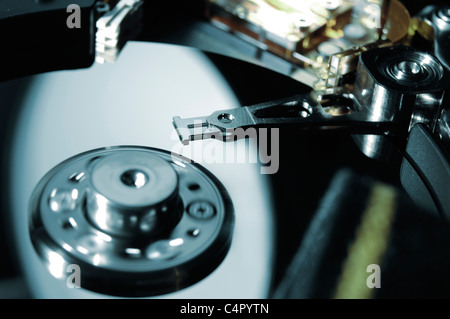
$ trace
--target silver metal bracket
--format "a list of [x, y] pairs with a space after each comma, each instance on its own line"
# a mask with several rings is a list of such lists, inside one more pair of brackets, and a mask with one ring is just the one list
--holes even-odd
[[[143, 12], [143, 0], [120, 0], [115, 7], [108, 11], [100, 18], [96, 22], [97, 29], [96, 38], [96, 60], [98, 63], [113, 62], [116, 60], [121, 50], [127, 41], [134, 39], [140, 32], [142, 28]], [[104, 7], [98, 10], [100, 12], [104, 11]]]
[[354, 86], [313, 92], [251, 106], [246, 106], [234, 109], [217, 111], [208, 116], [185, 119], [174, 117], [173, 122], [182, 143], [186, 144], [192, 140], [213, 138], [231, 141], [236, 139], [250, 137], [246, 130], [250, 128], [292, 126], [297, 130], [312, 133], [319, 131], [337, 132], [343, 130], [352, 135], [361, 151], [369, 157], [384, 160], [390, 157], [391, 142], [384, 136], [395, 136], [401, 146], [406, 141], [410, 128], [417, 123], [423, 123], [432, 128], [436, 127], [442, 105], [450, 86], [450, 74], [436, 57], [409, 47], [397, 46], [370, 50], [360, 55], [356, 73]]
[[178, 116], [173, 117], [173, 124], [176, 129], [182, 143], [187, 145], [190, 141], [210, 138], [221, 139], [226, 142], [248, 136], [245, 131], [247, 128], [276, 127], [293, 125], [297, 129], [306, 131], [329, 130], [347, 130], [352, 133], [390, 135], [394, 135], [395, 125], [394, 121], [371, 120], [366, 111], [353, 111], [350, 106], [353, 97], [349, 94], [325, 94], [320, 97], [321, 104], [312, 98], [310, 94], [302, 94], [287, 98], [250, 106], [246, 106], [234, 109], [216, 111], [208, 116], [183, 119]]

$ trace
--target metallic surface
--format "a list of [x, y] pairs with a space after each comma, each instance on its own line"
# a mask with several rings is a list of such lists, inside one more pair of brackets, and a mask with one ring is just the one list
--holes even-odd
[[437, 126], [435, 131], [442, 142], [444, 146], [448, 153], [450, 151], [449, 146], [450, 148], [450, 103], [449, 105], [448, 101], [442, 110], [440, 117], [438, 121], [438, 126]]
[[[357, 101], [358, 108], [368, 112], [370, 121], [395, 121], [399, 123], [398, 128], [401, 133], [400, 140], [405, 140], [409, 129], [417, 122], [426, 124], [434, 129], [440, 112], [442, 100], [448, 88], [450, 79], [448, 74], [440, 62], [430, 54], [406, 47], [392, 47], [390, 48], [372, 50], [361, 56], [356, 78], [354, 92]], [[383, 136], [365, 135], [353, 136], [362, 152], [369, 157], [383, 160], [390, 159], [392, 145]]]
[[[115, 64], [94, 65], [91, 69], [44, 74], [32, 78], [28, 92], [20, 106], [11, 146], [11, 179], [7, 181], [11, 190], [12, 230], [15, 248], [32, 295], [39, 298], [103, 298], [112, 296], [97, 293], [84, 289], [70, 289], [64, 280], [55, 279], [38, 256], [27, 237], [29, 204], [32, 191], [46, 172], [65, 159], [88, 150], [111, 145], [149, 145], [183, 155], [199, 163], [218, 178], [228, 191], [236, 212], [235, 226], [230, 250], [225, 259], [213, 273], [190, 287], [159, 297], [166, 298], [262, 298], [267, 296], [271, 280], [274, 233], [271, 211], [271, 199], [264, 176], [259, 174], [260, 167], [255, 163], [226, 163], [209, 160], [202, 151], [212, 147], [238, 152], [257, 152], [255, 147], [239, 142], [233, 145], [227, 145], [217, 141], [206, 141], [187, 146], [180, 145], [170, 120], [174, 114], [190, 116], [202, 111], [213, 111], [212, 99], [221, 108], [237, 106], [238, 102], [225, 81], [206, 57], [197, 50], [168, 45], [145, 43], [128, 43]], [[172, 242], [174, 246], [172, 250], [169, 242], [164, 241], [155, 246], [149, 247], [145, 254], [151, 258], [164, 258], [176, 252], [178, 241]], [[200, 239], [204, 233], [197, 219], [189, 233], [193, 238]], [[73, 172], [67, 178], [83, 183], [87, 176], [80, 173], [72, 176]], [[97, 243], [89, 238], [83, 238], [86, 244]], [[196, 189], [195, 180], [190, 180], [189, 187]], [[137, 252], [132, 249], [127, 249], [130, 258]], [[173, 94], [173, 87], [179, 88], [178, 94]], [[242, 283], [246, 284], [239, 290], [234, 289]], [[159, 257], [154, 252], [154, 248], [160, 252]], [[82, 270], [81, 279], [82, 288], [84, 278]], [[71, 274], [64, 271], [63, 276]]]
[[[233, 231], [234, 215], [232, 203], [221, 183], [199, 165], [185, 161], [179, 156], [175, 157], [178, 162], [174, 162], [169, 152], [140, 147], [112, 147], [84, 153], [67, 160], [54, 168], [40, 182], [32, 196], [30, 233], [33, 245], [53, 276], [60, 278], [69, 264], [77, 264], [83, 273], [83, 288], [107, 294], [125, 296], [149, 296], [162, 294], [182, 289], [206, 277], [219, 265], [229, 250]], [[148, 182], [138, 188], [122, 181], [123, 173], [129, 172], [129, 167], [147, 172]], [[205, 212], [205, 219], [194, 215], [190, 212], [202, 199], [209, 199], [209, 206], [201, 205], [197, 209]], [[75, 183], [69, 177], [78, 172], [86, 172], [85, 178]], [[72, 195], [54, 198], [54, 193], [63, 191]], [[202, 235], [193, 237], [190, 233], [191, 229], [197, 229]], [[188, 186], [193, 179], [198, 188], [191, 190]], [[58, 199], [71, 205], [55, 205]]]
[[[355, 134], [354, 138], [361, 151], [370, 158], [385, 160], [390, 158], [392, 145], [383, 135], [395, 136], [403, 144], [406, 140], [408, 131], [416, 122], [424, 123], [434, 129], [437, 124], [444, 97], [449, 86], [450, 80], [448, 72], [436, 58], [427, 53], [403, 46], [372, 49], [362, 54], [358, 65], [354, 87], [350, 92], [343, 91], [330, 94], [316, 92], [317, 98], [306, 95], [301, 95], [228, 111], [219, 110], [209, 116], [186, 119], [174, 116], [173, 123], [181, 140], [185, 145], [191, 140], [213, 138], [231, 141], [235, 139], [249, 137], [244, 130], [249, 128], [272, 127], [283, 125], [294, 125], [297, 129], [310, 131], [327, 129], [331, 130], [344, 129]], [[350, 112], [338, 113], [327, 112], [326, 107], [345, 107]]]
[[[363, 46], [384, 46], [387, 41], [392, 45], [402, 43], [407, 35], [410, 19], [409, 12], [400, 1], [394, 0], [387, 1], [379, 0], [338, 0], [334, 1], [320, 0], [310, 0], [299, 2], [287, 0], [248, 0], [244, 1], [226, 0], [209, 0], [210, 7], [206, 10], [208, 18], [213, 25], [244, 39], [259, 48], [260, 53], [268, 51], [292, 64], [291, 75], [296, 78], [295, 72], [296, 66], [303, 68], [321, 80], [319, 85], [323, 85], [329, 76], [340, 74], [347, 74], [348, 68], [353, 71], [359, 54], [358, 47]], [[331, 55], [349, 52], [348, 60], [342, 60], [339, 71], [328, 75], [327, 66]]]
[[[97, 63], [112, 62], [116, 61], [121, 50], [127, 41], [131, 41], [138, 35], [142, 28], [143, 18], [143, 0], [121, 0], [112, 8], [96, 21], [97, 32], [96, 33], [96, 59]], [[100, 14], [104, 11], [104, 7], [97, 6], [97, 10]]]
[[[154, 235], [179, 221], [181, 214], [179, 202], [179, 184], [177, 172], [168, 162], [156, 154], [137, 149], [125, 152], [121, 151], [106, 157], [99, 155], [93, 155], [93, 162], [88, 164], [90, 184], [86, 194], [86, 214], [94, 225], [109, 234], [130, 237], [147, 236]], [[94, 160], [97, 156], [101, 157]]]
[[[227, 141], [232, 141], [236, 139], [251, 137], [256, 137], [256, 131], [246, 130], [250, 128], [275, 127], [288, 125], [295, 126], [296, 129], [308, 132], [314, 132], [320, 130], [345, 130], [356, 133], [361, 133], [383, 134], [388, 133], [394, 135], [396, 130], [395, 122], [387, 120], [372, 120], [366, 111], [350, 112], [343, 114], [337, 114], [327, 111], [326, 105], [335, 106], [334, 101], [339, 105], [341, 96], [323, 94], [318, 102], [309, 93], [292, 97], [231, 110], [219, 110], [208, 116], [183, 119], [177, 116], [173, 118], [173, 124], [182, 143], [187, 145], [190, 141], [211, 138]], [[346, 97], [344, 107], [351, 107], [351, 94]], [[232, 120], [223, 121], [224, 117]]]
[[438, 59], [448, 68], [450, 68], [450, 58], [448, 53], [450, 36], [450, 6], [443, 6], [434, 10], [432, 18], [432, 24], [434, 28], [434, 38], [435, 52]]

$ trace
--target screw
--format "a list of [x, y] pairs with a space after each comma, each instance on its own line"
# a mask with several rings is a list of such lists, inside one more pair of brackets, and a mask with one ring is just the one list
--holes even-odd
[[75, 209], [77, 203], [78, 195], [78, 190], [76, 189], [68, 190], [70, 189], [54, 189], [50, 196], [49, 203], [50, 209], [56, 212]]
[[232, 123], [234, 119], [234, 116], [232, 114], [228, 113], [223, 113], [218, 116], [218, 120], [223, 123], [226, 124]]
[[188, 212], [192, 217], [199, 219], [208, 219], [214, 216], [215, 214], [215, 209], [213, 205], [208, 202], [204, 201], [198, 201], [189, 205]]
[[321, 6], [322, 4], [322, 7], [330, 11], [333, 11], [339, 8], [339, 4], [340, 4], [338, 0], [324, 0], [326, 1], [322, 1]]

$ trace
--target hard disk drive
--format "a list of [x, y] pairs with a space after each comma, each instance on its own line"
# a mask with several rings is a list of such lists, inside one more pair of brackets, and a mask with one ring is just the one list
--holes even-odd
[[[0, 92], [2, 127], [1, 217], [3, 258], [0, 291], [1, 298], [130, 298], [208, 299], [449, 298], [450, 277], [445, 274], [450, 265], [448, 221], [450, 217], [449, 107], [450, 61], [447, 48], [450, 34], [450, 7], [438, 1], [412, 3], [396, 0], [209, 0], [162, 3], [138, 0], [26, 1], [0, 1], [0, 26], [4, 41], [0, 48]], [[223, 308], [223, 312], [252, 312], [251, 308]]]

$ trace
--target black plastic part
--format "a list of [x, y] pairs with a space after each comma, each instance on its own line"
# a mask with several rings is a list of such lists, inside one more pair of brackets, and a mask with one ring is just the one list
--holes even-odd
[[68, 6], [75, 3], [73, 0], [50, 0], [46, 1], [38, 0], [1, 0], [0, 5], [0, 34], [1, 38], [0, 53], [0, 81], [33, 74], [56, 70], [84, 68], [91, 66], [95, 58], [95, 0], [80, 0], [76, 2], [80, 9], [80, 28], [69, 28], [67, 24], [68, 18], [71, 22], [71, 15], [74, 11], [68, 10]]
[[400, 175], [401, 182], [404, 188], [417, 205], [430, 211], [442, 214], [448, 221], [450, 218], [450, 198], [449, 194], [450, 176], [450, 166], [447, 153], [440, 146], [434, 135], [429, 131], [428, 127], [422, 124], [417, 124], [411, 129], [406, 149], [406, 156], [401, 166]]
[[334, 286], [341, 270], [339, 266], [344, 260], [347, 254], [348, 244], [354, 237], [353, 233], [359, 222], [360, 213], [365, 209], [367, 195], [370, 190], [370, 180], [361, 179], [349, 169], [343, 169], [336, 174], [320, 204], [306, 232], [299, 248], [289, 267], [285, 271], [284, 278], [274, 292], [273, 298], [280, 299], [331, 298]]
[[[299, 248], [280, 284], [275, 290], [273, 298], [300, 299], [306, 298], [319, 299], [336, 297], [336, 287], [342, 278], [342, 272], [352, 253], [350, 247], [358, 238], [361, 232], [364, 217], [370, 204], [371, 192], [376, 184], [381, 185], [377, 180], [356, 173], [349, 169], [343, 169], [337, 173], [314, 216]], [[375, 245], [378, 238], [385, 237], [387, 245], [378, 262], [381, 268], [381, 287], [373, 290], [371, 298], [377, 299], [398, 298], [448, 298], [450, 294], [450, 277], [446, 275], [450, 265], [450, 256], [448, 249], [450, 242], [448, 227], [441, 219], [426, 212], [413, 205], [408, 197], [400, 188], [391, 187], [390, 192], [394, 195], [392, 220], [389, 230], [375, 235], [383, 237], [372, 237], [371, 245]], [[366, 276], [362, 282], [354, 281], [356, 287], [361, 283], [365, 289]], [[367, 254], [371, 250], [366, 244]], [[379, 210], [370, 212], [378, 215]], [[361, 295], [353, 298], [366, 298]], [[367, 228], [364, 232], [371, 232]]]

